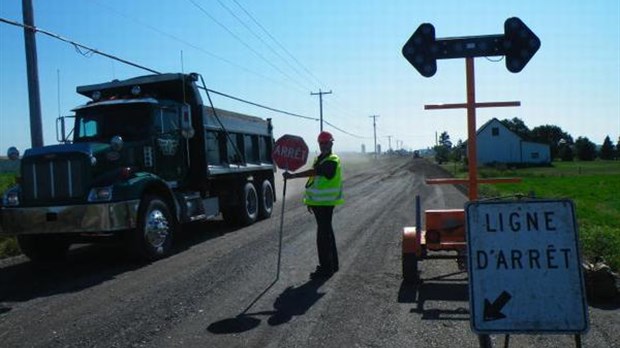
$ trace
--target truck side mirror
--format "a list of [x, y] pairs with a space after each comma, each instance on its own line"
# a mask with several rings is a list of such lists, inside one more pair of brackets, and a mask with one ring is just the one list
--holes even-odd
[[75, 116], [59, 116], [56, 120], [56, 137], [58, 142], [61, 143], [67, 143], [71, 141], [67, 139], [72, 135], [73, 129], [68, 133], [70, 134], [66, 134], [66, 126], [65, 119], [68, 118], [75, 118]]
[[181, 133], [184, 138], [188, 139], [193, 137], [195, 133], [194, 129], [191, 122], [191, 109], [189, 105], [184, 103], [181, 107]]
[[[56, 119], [56, 134], [57, 140], [59, 143], [63, 143], [66, 141], [65, 126], [65, 119], [62, 115]], [[60, 135], [59, 133], [60, 130]]]

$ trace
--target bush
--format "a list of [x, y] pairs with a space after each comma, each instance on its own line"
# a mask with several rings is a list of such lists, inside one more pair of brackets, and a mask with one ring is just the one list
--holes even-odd
[[616, 228], [598, 225], [596, 226], [588, 226], [580, 227], [580, 239], [583, 250], [582, 251], [584, 258], [594, 262], [596, 258], [601, 258], [614, 270], [620, 270], [620, 228]]
[[15, 237], [0, 237], [0, 259], [3, 258], [14, 256], [21, 254], [17, 241]]

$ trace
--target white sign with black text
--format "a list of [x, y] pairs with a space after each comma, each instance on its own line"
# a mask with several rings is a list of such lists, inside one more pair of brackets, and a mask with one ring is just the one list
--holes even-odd
[[471, 328], [474, 332], [482, 334], [501, 333], [582, 333], [588, 331], [588, 318], [573, 201], [567, 200], [524, 200], [520, 201], [498, 201], [470, 202], [465, 205], [469, 279]]

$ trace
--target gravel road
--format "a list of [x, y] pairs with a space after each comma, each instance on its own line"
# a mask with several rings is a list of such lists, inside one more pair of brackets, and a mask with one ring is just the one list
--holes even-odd
[[[424, 178], [442, 176], [441, 170], [422, 159], [396, 158], [375, 160], [359, 158], [344, 160], [346, 203], [335, 210], [334, 224], [340, 259], [340, 271], [327, 281], [310, 281], [308, 275], [316, 266], [315, 220], [301, 203], [302, 180], [288, 181], [284, 218], [281, 274], [276, 282], [276, 274], [283, 185], [277, 185], [278, 199], [272, 218], [241, 229], [228, 228], [220, 219], [187, 227], [177, 238], [174, 255], [146, 266], [132, 263], [114, 246], [86, 246], [73, 249], [67, 262], [38, 268], [22, 257], [0, 261], [0, 346], [5, 347], [478, 347], [478, 337], [470, 330], [467, 274], [459, 271], [454, 260], [434, 260], [421, 262], [423, 283], [417, 287], [403, 284], [401, 277], [401, 232], [403, 227], [414, 225], [414, 195], [420, 194], [423, 208], [462, 208], [467, 198], [451, 185], [424, 185]], [[620, 347], [620, 301], [613, 304], [590, 306], [590, 330], [583, 338], [584, 347]], [[574, 337], [565, 335], [511, 335], [510, 347], [574, 347]], [[503, 346], [504, 336], [491, 336], [495, 347]]]

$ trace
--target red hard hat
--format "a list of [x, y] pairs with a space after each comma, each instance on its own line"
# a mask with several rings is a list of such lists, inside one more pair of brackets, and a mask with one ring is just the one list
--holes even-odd
[[321, 143], [334, 141], [332, 134], [326, 131], [322, 131], [318, 136], [318, 142]]

